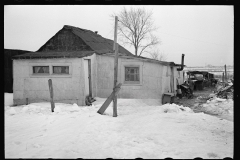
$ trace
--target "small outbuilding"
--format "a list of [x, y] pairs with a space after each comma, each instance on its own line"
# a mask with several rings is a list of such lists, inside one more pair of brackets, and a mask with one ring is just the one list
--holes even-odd
[[[29, 103], [47, 101], [51, 100], [49, 91], [48, 80], [52, 78], [54, 97], [54, 102], [71, 103], [76, 103], [79, 105], [85, 105], [85, 100], [86, 96], [106, 98], [110, 95], [113, 90], [114, 68], [114, 62], [113, 41], [103, 37], [96, 32], [67, 25], [66, 25], [44, 44], [38, 51], [15, 56], [13, 58], [13, 96], [15, 105], [25, 104], [27, 98]], [[183, 82], [183, 71], [176, 70], [182, 66], [173, 62], [168, 62], [160, 61], [134, 55], [119, 44], [118, 75], [118, 83], [122, 83], [121, 89], [118, 95], [119, 98], [144, 99], [157, 99], [161, 100], [163, 93], [167, 92], [176, 93], [177, 87], [177, 80], [181, 85]]]
[[9, 49], [4, 49], [4, 92], [9, 93], [13, 93], [13, 68], [12, 57], [16, 55], [20, 55], [28, 52], [32, 52], [30, 51], [23, 50]]

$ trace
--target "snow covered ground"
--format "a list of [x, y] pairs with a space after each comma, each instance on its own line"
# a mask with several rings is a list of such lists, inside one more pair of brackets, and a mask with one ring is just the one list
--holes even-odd
[[[14, 107], [10, 107], [5, 104], [5, 158], [139, 158], [155, 158], [160, 159], [169, 157], [182, 159], [199, 157], [204, 158], [218, 158], [233, 157], [233, 122], [231, 121], [202, 113], [193, 113], [191, 109], [187, 107], [166, 104], [161, 106], [157, 100], [118, 99], [118, 117], [112, 117], [112, 103], [108, 108], [103, 115], [98, 114], [97, 111], [105, 100], [101, 98], [96, 98], [97, 100], [93, 106], [80, 106], [70, 104], [56, 103], [55, 113], [52, 113], [50, 109], [50, 103], [44, 102]], [[10, 96], [6, 93], [5, 96]]]
[[4, 93], [4, 106], [12, 106], [13, 104], [13, 93]]

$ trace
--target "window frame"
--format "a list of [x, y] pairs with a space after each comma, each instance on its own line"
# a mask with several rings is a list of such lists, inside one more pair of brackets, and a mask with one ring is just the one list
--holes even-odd
[[[70, 66], [68, 65], [52, 65], [52, 75], [69, 75], [70, 73]], [[68, 73], [54, 73], [54, 67], [68, 67]]]
[[[138, 66], [124, 66], [124, 83], [127, 84], [140, 84], [140, 71], [140, 67]], [[126, 68], [131, 68], [129, 69], [133, 68], [137, 68], [138, 70], [138, 77], [139, 75], [138, 79], [139, 79], [138, 81], [126, 81]]]
[[[136, 61], [130, 60], [123, 60], [125, 61], [121, 61], [121, 81], [123, 86], [142, 86], [143, 80], [142, 74], [143, 70], [142, 71], [143, 62]], [[125, 81], [125, 67], [138, 67], [139, 69], [139, 81]]]
[[[32, 74], [35, 75], [50, 75], [50, 67], [47, 65], [35, 65], [33, 66], [32, 67]], [[34, 73], [34, 67], [48, 67], [48, 73]]]
[[[44, 78], [49, 77], [47, 78], [57, 77], [55, 78], [60, 77], [60, 78], [63, 77], [72, 77], [72, 63], [51, 63], [41, 62], [37, 63], [37, 62], [32, 63], [34, 62], [29, 62], [29, 71], [30, 77], [34, 78], [37, 77]], [[58, 66], [65, 66], [69, 67], [69, 72], [68, 74], [62, 73], [63, 74], [53, 73], [53, 67], [57, 67]], [[48, 66], [49, 68], [49, 73], [33, 73], [33, 67], [37, 67], [40, 66]]]

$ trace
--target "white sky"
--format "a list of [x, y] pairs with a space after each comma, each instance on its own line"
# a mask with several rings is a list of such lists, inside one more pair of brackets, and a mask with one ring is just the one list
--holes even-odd
[[[218, 65], [233, 65], [234, 14], [233, 7], [229, 5], [215, 6], [214, 5], [208, 6], [194, 6], [187, 6], [181, 5], [171, 6], [163, 5], [165, 6], [155, 5], [138, 6], [125, 6], [126, 8], [135, 7], [144, 7], [148, 10], [152, 10], [154, 22], [155, 26], [159, 27], [157, 31], [153, 33], [160, 39], [162, 43], [155, 47], [168, 56], [166, 61], [172, 61], [176, 63], [181, 63], [181, 54], [185, 53], [185, 65], [190, 66], [205, 66], [205, 64]], [[122, 9], [123, 5], [41, 5], [18, 5], [8, 5], [4, 7], [4, 49], [19, 49], [23, 50], [36, 51], [61, 29], [65, 25], [69, 25], [98, 32], [102, 36], [113, 40], [114, 21], [109, 17], [113, 12], [117, 13]], [[124, 47], [134, 54], [134, 49], [129, 46]], [[143, 54], [142, 56], [148, 56]]]

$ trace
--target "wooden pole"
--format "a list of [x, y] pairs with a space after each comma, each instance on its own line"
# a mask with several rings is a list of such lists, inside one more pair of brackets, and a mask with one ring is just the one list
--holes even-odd
[[26, 99], [26, 105], [28, 105], [29, 104], [28, 99], [27, 97]]
[[227, 83], [227, 74], [226, 67], [226, 63], [224, 67], [225, 69], [225, 79]]
[[222, 78], [222, 82], [224, 82], [224, 73], [223, 71]]
[[53, 98], [53, 92], [52, 81], [50, 78], [48, 81], [50, 94], [51, 104], [51, 111], [54, 112], [54, 110], [55, 106]]
[[117, 117], [117, 95], [115, 90], [116, 90], [117, 81], [118, 69], [118, 51], [117, 36], [117, 26], [118, 18], [119, 17], [115, 16], [115, 21], [114, 36], [114, 44], [113, 48], [114, 46], [113, 50], [115, 51], [114, 68], [114, 84], [113, 88], [114, 92], [113, 105], [113, 117]]

